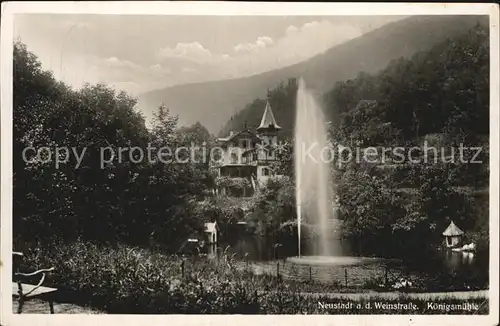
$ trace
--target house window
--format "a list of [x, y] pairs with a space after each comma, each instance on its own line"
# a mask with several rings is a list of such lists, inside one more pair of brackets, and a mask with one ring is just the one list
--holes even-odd
[[231, 153], [231, 164], [236, 164], [238, 160], [237, 154], [235, 153]]
[[270, 172], [268, 168], [263, 168], [262, 171], [263, 176], [269, 176], [270, 174]]

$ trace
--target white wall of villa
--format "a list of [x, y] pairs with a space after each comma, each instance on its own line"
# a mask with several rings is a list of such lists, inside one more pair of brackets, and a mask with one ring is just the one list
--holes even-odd
[[253, 178], [259, 186], [265, 185], [269, 178], [275, 176], [269, 165], [278, 158], [276, 152], [273, 148], [278, 145], [278, 131], [282, 128], [277, 125], [269, 103], [267, 103], [260, 125], [255, 132], [249, 130], [245, 130], [237, 132], [231, 131], [227, 137], [219, 138], [219, 147], [222, 151], [218, 169], [218, 175], [221, 176], [245, 177], [251, 179]]

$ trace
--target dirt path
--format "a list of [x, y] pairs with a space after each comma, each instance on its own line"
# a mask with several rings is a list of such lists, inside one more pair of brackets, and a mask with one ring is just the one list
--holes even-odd
[[[62, 303], [54, 302], [54, 314], [101, 314], [105, 313], [90, 307], [84, 307], [73, 304], [66, 303]], [[22, 314], [50, 314], [48, 303], [45, 301], [34, 299], [24, 303], [23, 308]], [[18, 301], [14, 299], [13, 302], [13, 313], [17, 313]]]
[[[368, 297], [382, 299], [395, 300], [399, 298], [403, 298], [418, 299], [422, 300], [450, 298], [461, 299], [486, 299], [489, 295], [488, 290], [482, 290], [478, 291], [468, 291], [446, 292], [424, 293], [410, 293], [388, 292], [345, 293], [300, 293], [305, 296], [313, 297], [342, 298], [353, 300], [358, 300], [367, 299]], [[65, 303], [60, 303], [54, 302], [54, 310], [55, 314], [104, 314], [106, 313], [90, 307], [85, 307], [73, 304]], [[23, 314], [49, 314], [49, 307], [47, 302], [35, 299], [25, 303], [23, 309]], [[13, 313], [16, 313], [18, 305], [17, 300], [13, 300]]]
[[445, 298], [448, 299], [452, 298], [457, 299], [485, 299], [489, 297], [489, 290], [481, 290], [479, 291], [468, 291], [446, 292], [417, 293], [386, 292], [378, 292], [354, 293], [302, 293], [302, 295], [314, 297], [343, 298], [354, 300], [366, 299], [367, 297], [389, 299], [405, 298], [426, 300], [431, 299], [441, 299]]

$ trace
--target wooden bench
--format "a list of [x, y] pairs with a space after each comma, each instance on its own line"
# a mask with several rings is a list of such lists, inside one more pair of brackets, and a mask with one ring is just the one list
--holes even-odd
[[[54, 267], [47, 269], [43, 269], [30, 273], [23, 273], [19, 272], [19, 268], [20, 262], [24, 256], [21, 252], [13, 252], [13, 278], [12, 291], [13, 297], [18, 299], [18, 306], [17, 313], [21, 313], [25, 301], [36, 298], [48, 301], [49, 305], [50, 313], [54, 315], [53, 303], [57, 289], [43, 286], [42, 285], [45, 280], [46, 274], [53, 271]], [[24, 283], [21, 281], [32, 279], [37, 276], [41, 277], [37, 285], [35, 285]]]

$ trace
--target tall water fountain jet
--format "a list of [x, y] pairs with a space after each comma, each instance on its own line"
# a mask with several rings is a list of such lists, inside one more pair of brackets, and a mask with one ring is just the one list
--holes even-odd
[[305, 219], [309, 225], [313, 225], [317, 233], [317, 248], [314, 248], [316, 256], [333, 256], [340, 252], [340, 245], [333, 238], [332, 224], [336, 221], [331, 203], [333, 198], [333, 193], [329, 163], [330, 159], [330, 154], [327, 134], [326, 121], [323, 113], [313, 96], [306, 88], [304, 80], [300, 78], [297, 96], [295, 128], [294, 132], [295, 150], [294, 160], [296, 184], [296, 201], [298, 232], [298, 256], [301, 257], [301, 226]]
[[[366, 264], [379, 261], [379, 258], [358, 257], [345, 255], [340, 237], [335, 235], [340, 224], [333, 206], [335, 190], [330, 171], [333, 158], [334, 149], [330, 147], [327, 135], [327, 126], [323, 112], [315, 100], [311, 92], [307, 90], [304, 80], [300, 78], [297, 96], [294, 138], [295, 155], [294, 160], [296, 184], [296, 201], [298, 232], [298, 257], [289, 257], [288, 261], [298, 264], [312, 265], [345, 266], [349, 265]], [[302, 244], [301, 226], [305, 222], [316, 231], [313, 241], [313, 251], [308, 250], [308, 256], [303, 256], [301, 252]]]

